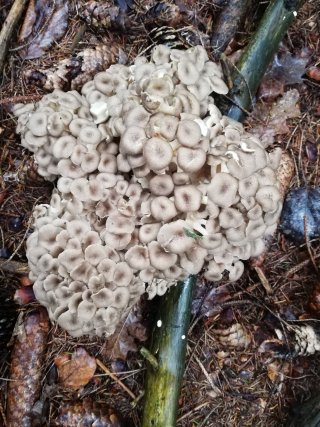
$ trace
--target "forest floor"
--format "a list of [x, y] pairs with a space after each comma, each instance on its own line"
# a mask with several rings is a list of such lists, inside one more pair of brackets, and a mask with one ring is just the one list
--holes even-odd
[[[260, 350], [264, 340], [277, 340], [275, 329], [281, 329], [282, 322], [311, 318], [320, 319], [320, 278], [318, 273], [320, 250], [319, 239], [298, 246], [285, 239], [279, 230], [275, 235], [271, 246], [260, 268], [256, 269], [248, 264], [243, 277], [235, 283], [222, 282], [218, 284], [208, 283], [200, 277], [193, 305], [193, 315], [188, 339], [186, 367], [179, 404], [178, 427], [243, 427], [247, 426], [276, 427], [285, 426], [297, 405], [320, 390], [320, 355], [279, 358], [272, 352]], [[78, 0], [69, 1], [69, 25], [61, 40], [54, 43], [36, 59], [25, 59], [29, 53], [20, 54], [34, 44], [32, 38], [26, 39], [25, 49], [18, 49], [17, 35], [13, 38], [0, 86], [0, 138], [1, 142], [0, 163], [0, 257], [25, 262], [25, 242], [31, 227], [30, 216], [34, 205], [49, 202], [52, 185], [38, 176], [30, 153], [19, 145], [19, 139], [15, 132], [16, 120], [10, 112], [10, 107], [17, 102], [39, 99], [46, 91], [40, 84], [36, 85], [27, 80], [28, 73], [50, 68], [57, 62], [101, 43], [118, 44], [130, 61], [148, 42], [147, 31], [140, 31], [139, 38], [121, 33], [113, 33], [101, 26], [84, 25], [79, 13], [82, 6]], [[47, 402], [35, 425], [50, 425], [56, 416], [57, 409], [64, 403], [87, 397], [106, 403], [123, 416], [125, 425], [139, 427], [141, 418], [143, 383], [146, 362], [137, 350], [148, 337], [148, 321], [152, 307], [145, 316], [145, 303], [131, 317], [115, 338], [106, 343], [100, 339], [94, 340], [72, 339], [55, 325], [51, 329], [43, 374], [41, 402]], [[245, 123], [249, 130], [261, 125], [264, 130], [276, 125], [271, 122], [271, 111], [287, 91], [294, 89], [298, 94], [297, 101], [288, 107], [295, 112], [278, 125], [274, 145], [286, 150], [294, 160], [296, 172], [290, 186], [320, 186], [319, 162], [320, 132], [320, 80], [306, 71], [313, 66], [319, 66], [320, 50], [320, 1], [309, 0], [305, 2], [288, 34], [281, 45], [276, 62], [282, 62], [279, 78], [269, 77], [261, 87], [253, 112]], [[72, 353], [81, 346], [116, 374], [120, 381], [116, 382], [107, 374], [99, 369], [86, 387], [76, 392], [66, 392], [54, 376], [54, 358], [64, 352]], [[228, 46], [228, 55], [234, 54], [246, 44], [254, 27], [250, 19], [259, 17], [267, 2], [256, 2], [243, 25], [243, 29]], [[15, 289], [21, 287], [19, 275], [0, 272], [0, 285], [5, 289]], [[186, 1], [186, 7], [193, 7], [193, 13], [208, 23], [208, 6]], [[10, 358], [2, 364], [1, 400], [4, 408], [6, 404], [6, 381]], [[0, 24], [10, 9], [11, 1], [5, 1], [0, 10]], [[125, 384], [138, 399], [133, 403], [133, 398], [120, 385]], [[223, 5], [221, 0], [214, 9], [213, 19]], [[231, 339], [232, 325], [240, 339]], [[48, 27], [46, 21], [37, 34]], [[105, 64], [98, 63], [95, 73]], [[295, 72], [294, 78], [287, 76]]]

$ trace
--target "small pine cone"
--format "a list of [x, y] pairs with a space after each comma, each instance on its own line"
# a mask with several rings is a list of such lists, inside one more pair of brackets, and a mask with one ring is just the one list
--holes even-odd
[[290, 326], [290, 328], [286, 329], [286, 337], [280, 329], [275, 329], [278, 339], [267, 340], [262, 343], [259, 348], [260, 353], [268, 352], [272, 353], [276, 356], [282, 358], [293, 358], [299, 356], [305, 356], [312, 355], [320, 351], [320, 331], [318, 326], [314, 327], [310, 325], [301, 325], [297, 326]]
[[94, 0], [90, 0], [84, 4], [80, 11], [80, 16], [87, 24], [96, 28], [107, 29], [112, 27], [117, 26], [120, 15], [120, 8], [114, 5], [114, 2], [109, 1], [99, 2]]
[[56, 418], [51, 425], [53, 427], [90, 427], [94, 426], [99, 427], [122, 427], [122, 425], [117, 414], [105, 405], [95, 402], [89, 398], [84, 398], [82, 401], [71, 404], [66, 404], [60, 407]]
[[48, 69], [28, 70], [24, 73], [28, 82], [32, 83], [49, 91], [56, 89], [68, 90], [73, 89], [78, 90], [98, 72], [107, 69], [110, 65], [115, 63], [120, 59], [124, 61], [124, 53], [119, 46], [107, 44], [102, 44], [92, 48], [88, 48], [78, 53], [75, 57], [64, 59], [54, 67]]

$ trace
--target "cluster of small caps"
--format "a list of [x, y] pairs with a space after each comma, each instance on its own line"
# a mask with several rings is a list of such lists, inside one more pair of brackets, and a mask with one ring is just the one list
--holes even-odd
[[152, 52], [150, 63], [143, 57], [138, 57], [133, 66], [113, 65], [83, 86], [82, 93], [54, 91], [35, 105], [18, 105], [15, 109], [23, 145], [33, 151], [39, 166], [39, 173], [51, 180], [59, 177], [50, 205], [40, 205], [35, 210], [34, 232], [28, 239], [27, 252], [35, 293], [40, 302], [47, 307], [51, 318], [73, 335], [91, 334], [106, 335], [113, 333], [117, 323], [146, 290], [150, 298], [164, 294], [168, 287], [190, 274], [197, 274], [203, 269], [207, 280], [219, 281], [227, 271], [230, 280], [235, 281], [243, 274], [243, 261], [264, 251], [264, 238], [274, 231], [281, 209], [281, 199], [275, 172], [280, 162], [281, 150], [268, 153], [259, 139], [244, 131], [241, 124], [223, 116], [215, 105], [212, 93], [228, 92], [218, 65], [208, 60], [205, 49], [199, 46], [183, 51], [157, 46]]

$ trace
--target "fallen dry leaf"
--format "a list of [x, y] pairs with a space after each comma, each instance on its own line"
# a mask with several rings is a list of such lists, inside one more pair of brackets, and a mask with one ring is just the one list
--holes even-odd
[[130, 312], [124, 322], [121, 322], [118, 326], [114, 334], [107, 339], [102, 353], [113, 360], [118, 359], [126, 360], [129, 351], [136, 352], [138, 351], [138, 347], [137, 343], [142, 342], [147, 340], [148, 336], [146, 327], [143, 323], [143, 318], [141, 310], [141, 304], [137, 304]]
[[58, 356], [53, 360], [58, 370], [58, 375], [60, 384], [64, 387], [73, 390], [77, 390], [86, 385], [92, 378], [95, 372], [96, 368], [96, 363], [95, 358], [89, 355], [84, 348], [78, 347], [72, 354], [68, 353], [64, 353]]
[[301, 113], [298, 102], [299, 100], [299, 93], [297, 89], [293, 89], [283, 93], [285, 94], [275, 102], [271, 104], [260, 102], [256, 105], [252, 115], [253, 119], [257, 122], [263, 122], [264, 124], [253, 127], [250, 131], [260, 137], [266, 146], [272, 145], [275, 135], [281, 135], [289, 133], [289, 128], [287, 124], [287, 119], [292, 118], [299, 117]]
[[20, 33], [19, 40], [25, 47], [19, 51], [21, 58], [26, 59], [33, 59], [41, 57], [43, 54], [45, 49], [49, 48], [53, 43], [59, 41], [64, 35], [67, 29], [68, 21], [68, 2], [61, 0], [57, 0], [54, 2], [48, 2], [44, 0], [32, 0], [29, 4], [26, 14]]
[[297, 84], [302, 82], [302, 77], [306, 72], [306, 68], [311, 56], [311, 51], [308, 49], [303, 49], [293, 54], [288, 49], [282, 45], [279, 52], [275, 55], [272, 63], [268, 69], [260, 85], [257, 97], [268, 101], [276, 99], [279, 95], [283, 94], [284, 90], [287, 85]]

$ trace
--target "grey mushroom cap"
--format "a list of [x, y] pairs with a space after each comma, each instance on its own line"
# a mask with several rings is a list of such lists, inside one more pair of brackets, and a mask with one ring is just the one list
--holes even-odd
[[146, 160], [147, 164], [151, 170], [160, 170], [166, 168], [170, 163], [173, 156], [173, 152], [171, 147], [169, 143], [162, 139], [154, 137], [155, 138], [148, 139], [145, 144], [143, 148], [143, 154]]
[[167, 269], [176, 264], [177, 260], [177, 255], [172, 253], [166, 252], [161, 245], [157, 242], [150, 242], [148, 245], [149, 254], [150, 260], [150, 264], [155, 268], [158, 270], [163, 270]]
[[229, 174], [222, 172], [214, 175], [208, 187], [208, 195], [209, 199], [219, 207], [229, 207], [235, 203], [237, 195], [238, 187], [238, 180]]
[[183, 212], [194, 212], [199, 210], [201, 204], [202, 194], [200, 190], [198, 190], [196, 186], [192, 185], [184, 185], [174, 188], [174, 202], [176, 207], [178, 211]]

